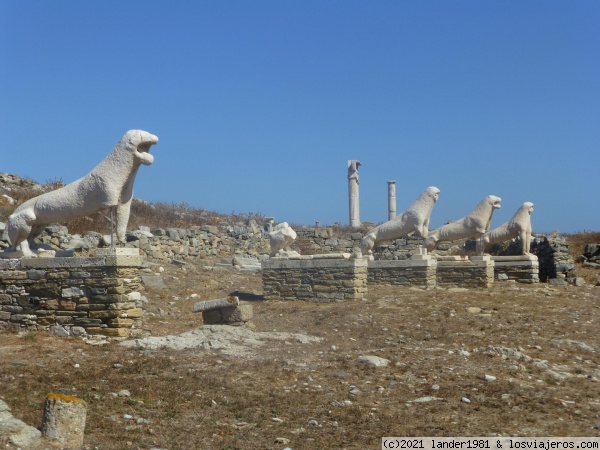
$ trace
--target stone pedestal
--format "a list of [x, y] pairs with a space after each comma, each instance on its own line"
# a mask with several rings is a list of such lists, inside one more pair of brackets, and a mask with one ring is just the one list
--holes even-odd
[[50, 393], [47, 397], [44, 408], [42, 428], [42, 435], [50, 442], [58, 445], [62, 449], [79, 449], [83, 446], [87, 409], [87, 404], [81, 399], [67, 395]]
[[539, 282], [539, 262], [537, 256], [533, 255], [522, 255], [518, 256], [491, 256], [495, 264], [494, 269], [495, 278], [498, 280], [512, 280], [523, 283], [535, 283]]
[[265, 300], [302, 300], [314, 302], [327, 302], [365, 299], [367, 292], [367, 260], [363, 258], [350, 258], [350, 254], [344, 253], [330, 253], [332, 254], [300, 256], [293, 258], [271, 258], [262, 262], [262, 272], [264, 296]]
[[417, 259], [405, 260], [385, 260], [369, 261], [368, 268], [368, 281], [370, 284], [383, 285], [398, 285], [420, 287], [426, 289], [435, 287], [436, 283], [436, 275], [437, 261], [426, 255], [415, 255], [412, 257]]
[[492, 287], [494, 280], [494, 261], [488, 256], [475, 256], [470, 258], [457, 256], [437, 257], [437, 263], [436, 284], [440, 287]]
[[6, 260], [0, 260], [0, 326], [7, 326], [18, 329], [46, 329], [52, 326], [58, 326], [64, 334], [81, 334], [82, 328], [89, 334], [101, 334], [109, 336], [130, 336], [142, 328], [142, 298], [139, 291], [140, 285], [139, 270], [143, 263], [136, 249], [108, 249], [96, 251], [96, 256], [88, 257], [29, 258]]

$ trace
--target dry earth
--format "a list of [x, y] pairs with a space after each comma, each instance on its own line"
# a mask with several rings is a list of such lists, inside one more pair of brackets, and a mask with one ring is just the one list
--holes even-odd
[[[114, 340], [106, 345], [91, 345], [79, 338], [57, 338], [40, 331], [18, 335], [0, 331], [0, 397], [10, 405], [14, 416], [39, 427], [46, 393], [59, 392], [82, 397], [88, 404], [85, 449], [378, 449], [383, 436], [600, 436], [600, 286], [567, 287], [497, 283], [493, 289], [439, 289], [428, 291], [398, 287], [371, 287], [366, 301], [324, 304], [262, 301], [261, 274], [223, 269], [210, 270], [190, 263], [184, 268], [168, 265], [163, 274], [167, 290], [145, 290], [148, 301], [147, 331], [153, 336], [176, 336], [201, 327], [201, 315], [191, 313], [193, 303], [234, 293], [254, 306], [254, 333], [202, 335], [198, 348], [182, 350], [127, 347]], [[375, 367], [356, 359], [368, 355], [389, 359], [388, 366]], [[291, 333], [295, 335], [267, 335], [262, 332]]]

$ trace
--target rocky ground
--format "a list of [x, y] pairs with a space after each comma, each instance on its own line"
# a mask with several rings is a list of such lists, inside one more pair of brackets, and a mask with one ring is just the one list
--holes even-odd
[[[39, 331], [19, 335], [0, 331], [0, 399], [11, 407], [13, 416], [38, 427], [46, 394], [53, 391], [81, 397], [88, 403], [85, 449], [380, 449], [382, 436], [600, 436], [600, 287], [580, 286], [523, 285], [509, 282], [497, 283], [491, 290], [439, 289], [428, 291], [398, 287], [372, 287], [365, 301], [326, 304], [262, 301], [261, 273], [211, 267], [210, 260], [197, 264], [152, 266], [163, 277], [166, 288], [147, 288], [146, 340], [108, 342], [56, 337]], [[195, 302], [223, 297], [233, 293], [254, 307], [253, 328], [202, 326], [201, 315], [191, 312]]]

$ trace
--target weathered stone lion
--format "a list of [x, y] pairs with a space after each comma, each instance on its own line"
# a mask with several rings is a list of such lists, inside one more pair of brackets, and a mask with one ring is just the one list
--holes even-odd
[[140, 164], [149, 165], [153, 163], [154, 158], [149, 152], [150, 147], [158, 142], [158, 137], [141, 130], [130, 130], [121, 139], [108, 156], [87, 175], [57, 190], [40, 195], [21, 204], [8, 219], [7, 226], [8, 237], [14, 249], [21, 252], [26, 257], [34, 257], [27, 240], [40, 234], [46, 225], [96, 213], [101, 210], [114, 207], [116, 211], [117, 227], [117, 237], [119, 241], [124, 241], [133, 195], [133, 185]]
[[485, 233], [480, 240], [477, 241], [477, 251], [480, 255], [487, 245], [506, 241], [514, 238], [518, 236], [520, 239], [522, 251], [524, 255], [530, 254], [531, 235], [532, 231], [530, 216], [534, 209], [534, 204], [530, 202], [525, 202], [517, 211], [513, 217], [509, 221], [494, 229]]
[[289, 256], [291, 254], [298, 254], [297, 252], [288, 250], [290, 246], [297, 237], [297, 233], [291, 228], [287, 222], [282, 222], [274, 227], [269, 234], [270, 242], [270, 256], [273, 257], [279, 255]]
[[433, 207], [439, 196], [440, 191], [437, 187], [431, 186], [424, 190], [420, 195], [405, 211], [395, 218], [372, 229], [361, 239], [361, 250], [364, 255], [371, 255], [373, 249], [377, 243], [385, 241], [393, 240], [414, 232], [418, 237], [427, 238], [428, 234], [428, 228], [430, 217]]
[[493, 212], [500, 207], [501, 198], [497, 197], [493, 195], [489, 195], [477, 205], [475, 209], [465, 217], [457, 221], [449, 223], [430, 232], [425, 242], [425, 245], [428, 251], [432, 251], [440, 241], [450, 241], [467, 238], [478, 238], [488, 230], [490, 225]]

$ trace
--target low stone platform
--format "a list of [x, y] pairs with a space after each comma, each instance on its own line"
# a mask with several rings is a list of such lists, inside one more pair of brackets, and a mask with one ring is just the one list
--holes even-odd
[[437, 260], [433, 259], [429, 259], [419, 258], [420, 259], [402, 260], [383, 260], [369, 261], [368, 266], [368, 280], [369, 284], [380, 285], [393, 285], [412, 286], [427, 289], [435, 287], [436, 283]]
[[437, 257], [436, 285], [440, 287], [492, 287], [494, 280], [494, 261], [488, 256], [475, 256], [471, 257], [449, 256], [444, 257]]
[[96, 251], [96, 256], [90, 257], [27, 258], [0, 260], [0, 326], [31, 330], [46, 329], [56, 324], [72, 334], [82, 334], [82, 329], [89, 334], [99, 334], [109, 336], [131, 336], [141, 329], [143, 313], [139, 271], [143, 262], [136, 249], [105, 249]]
[[512, 280], [523, 283], [539, 283], [539, 262], [537, 256], [533, 255], [521, 255], [517, 256], [491, 256], [495, 264], [494, 269], [495, 278], [498, 280]]
[[367, 260], [363, 258], [351, 258], [350, 253], [331, 253], [323, 255], [312, 255], [283, 258], [274, 257], [261, 262], [264, 296], [265, 300], [302, 300], [314, 302], [326, 302], [356, 300], [365, 298], [367, 293]]

